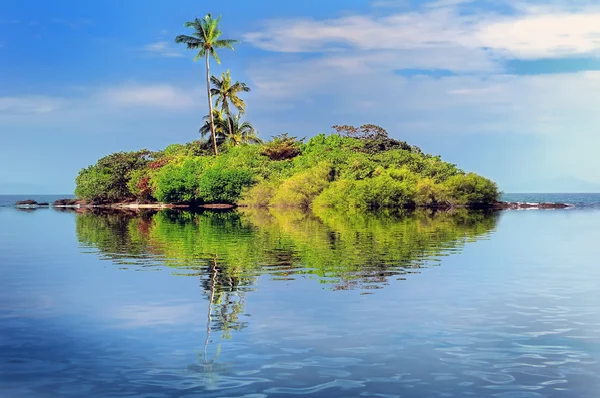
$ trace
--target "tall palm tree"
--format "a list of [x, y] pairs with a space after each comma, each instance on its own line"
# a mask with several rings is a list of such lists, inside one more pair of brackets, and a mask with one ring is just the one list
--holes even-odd
[[[226, 115], [231, 115], [230, 103], [234, 107], [241, 113], [245, 113], [245, 102], [237, 95], [242, 92], [249, 92], [250, 88], [245, 83], [237, 81], [233, 84], [232, 82], [229, 69], [222, 74], [220, 79], [213, 75], [210, 80], [213, 86], [211, 90], [211, 94], [216, 97], [216, 104], [219, 105]], [[230, 123], [228, 127], [230, 134], [232, 134], [232, 127]]]
[[182, 35], [178, 35], [175, 39], [176, 43], [185, 43], [188, 49], [199, 50], [198, 54], [194, 57], [194, 62], [205, 56], [207, 94], [208, 98], [209, 110], [210, 127], [213, 140], [213, 147], [215, 155], [218, 155], [215, 132], [212, 108], [212, 102], [209, 77], [210, 73], [209, 57], [212, 56], [216, 62], [220, 64], [220, 60], [216, 52], [217, 48], [228, 48], [233, 50], [233, 44], [237, 43], [237, 40], [220, 39], [222, 33], [219, 27], [221, 17], [213, 18], [211, 14], [207, 14], [202, 20], [197, 18], [193, 21], [186, 22], [184, 26], [189, 27], [194, 29], [192, 36]]
[[220, 119], [219, 123], [221, 131], [225, 132], [225, 137], [231, 146], [235, 146], [246, 143], [260, 143], [263, 141], [257, 136], [257, 132], [249, 122], [242, 122], [240, 113], [233, 115], [226, 115], [226, 119]]

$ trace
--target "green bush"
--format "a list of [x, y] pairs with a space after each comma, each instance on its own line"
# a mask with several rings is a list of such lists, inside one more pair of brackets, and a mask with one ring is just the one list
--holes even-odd
[[417, 182], [416, 187], [415, 203], [419, 206], [434, 207], [446, 207], [450, 206], [452, 202], [450, 193], [447, 187], [443, 185], [435, 183], [435, 181], [431, 178], [423, 178]]
[[192, 157], [184, 159], [181, 163], [170, 163], [160, 168], [156, 173], [152, 180], [152, 184], [154, 188], [154, 197], [161, 202], [170, 203], [197, 203], [202, 201], [198, 194], [199, 186], [199, 178], [211, 161], [211, 157]]
[[333, 183], [321, 192], [314, 202], [314, 206], [319, 207], [331, 207], [340, 209], [349, 208], [365, 208], [369, 209], [403, 207], [411, 207], [414, 203], [416, 192], [416, 184], [410, 174], [407, 170], [394, 170], [379, 171], [379, 175], [369, 179], [352, 181], [348, 180], [340, 180]]
[[201, 176], [198, 182], [198, 198], [203, 203], [225, 203], [234, 204], [238, 202], [244, 189], [250, 186], [254, 183], [253, 173], [248, 169], [225, 170], [213, 167], [205, 171]]
[[454, 176], [448, 179], [444, 184], [449, 191], [450, 195], [456, 204], [469, 205], [481, 205], [493, 203], [498, 200], [501, 193], [495, 183], [488, 179], [472, 173]]
[[135, 152], [121, 152], [112, 154], [99, 159], [96, 164], [81, 170], [76, 179], [76, 187], [75, 194], [80, 198], [95, 201], [117, 201], [134, 199], [135, 195], [130, 190], [128, 185], [131, 173], [145, 168], [150, 161], [152, 153], [146, 150], [142, 150]]
[[243, 192], [240, 202], [241, 205], [256, 208], [265, 208], [269, 206], [277, 190], [279, 183], [278, 181], [263, 180]]
[[75, 193], [79, 198], [87, 200], [116, 200], [120, 199], [116, 194], [113, 198], [113, 194], [111, 187], [113, 177], [111, 173], [96, 166], [89, 166], [89, 167], [81, 170], [76, 178], [76, 186]]
[[291, 159], [297, 156], [301, 153], [300, 149], [302, 140], [299, 140], [295, 137], [291, 137], [286, 134], [274, 137], [272, 140], [264, 144], [261, 153], [270, 159], [276, 161]]
[[287, 207], [308, 208], [316, 196], [320, 194], [323, 189], [329, 184], [331, 170], [331, 166], [325, 162], [310, 169], [294, 175], [282, 183], [277, 189], [270, 203], [272, 206], [281, 207]]
[[145, 168], [143, 169], [139, 169], [132, 171], [129, 175], [129, 180], [127, 183], [128, 188], [132, 195], [138, 199], [143, 200], [153, 200], [152, 189], [150, 182], [150, 169]]

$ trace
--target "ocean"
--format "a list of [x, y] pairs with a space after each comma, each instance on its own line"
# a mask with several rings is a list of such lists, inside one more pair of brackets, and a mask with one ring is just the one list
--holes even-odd
[[50, 202], [66, 195], [21, 195], [0, 197], [0, 340], [0, 397], [37, 398], [78, 397], [278, 397], [300, 395], [331, 397], [439, 397], [550, 398], [597, 397], [600, 390], [600, 244], [600, 195], [596, 194], [506, 195], [506, 200], [571, 202], [580, 206], [571, 209], [486, 212], [416, 212], [401, 216], [340, 212], [324, 209], [306, 212], [241, 209], [228, 212], [161, 211], [156, 213], [72, 211], [16, 209], [13, 201], [28, 198]]

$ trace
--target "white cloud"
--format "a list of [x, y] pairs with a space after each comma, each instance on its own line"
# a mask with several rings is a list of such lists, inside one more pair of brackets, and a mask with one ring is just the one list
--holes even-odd
[[195, 95], [199, 90], [187, 90], [166, 84], [142, 85], [138, 84], [129, 84], [122, 86], [117, 86], [104, 89], [99, 96], [100, 100], [111, 106], [124, 107], [136, 107], [162, 109], [171, 110], [184, 109], [188, 109], [194, 106], [198, 100]]
[[86, 114], [94, 112], [98, 114], [116, 113], [121, 110], [128, 111], [135, 109], [142, 111], [149, 110], [159, 113], [187, 112], [191, 109], [198, 106], [203, 98], [200, 86], [196, 88], [185, 88], [169, 84], [148, 84], [124, 83], [124, 84], [100, 88], [96, 87], [76, 87], [75, 92], [70, 96], [28, 95], [0, 97], [0, 122], [7, 120], [13, 121], [21, 119], [25, 122], [30, 115], [53, 115], [66, 112], [74, 112], [78, 110], [85, 110]]
[[183, 57], [184, 55], [180, 49], [176, 47], [171, 43], [166, 41], [158, 41], [158, 42], [147, 44], [144, 48], [145, 51], [151, 54], [163, 57]]
[[17, 95], [0, 97], [0, 132], [30, 129], [34, 131], [51, 130], [55, 134], [78, 131], [94, 134], [102, 132], [112, 134], [134, 124], [153, 130], [155, 135], [169, 134], [167, 126], [182, 125], [190, 126], [180, 132], [185, 135], [192, 131], [192, 137], [206, 112], [206, 101], [200, 86], [185, 87], [168, 84], [155, 84], [126, 83], [107, 87], [78, 87], [63, 96], [35, 95]]
[[[568, 3], [557, 3], [553, 5], [539, 6], [534, 3], [506, 3], [513, 7], [514, 13], [510, 15], [503, 15], [490, 11], [480, 11], [476, 13], [461, 13], [461, 4], [470, 2], [453, 0], [428, 3], [416, 10], [398, 11], [384, 16], [358, 15], [322, 20], [304, 19], [271, 20], [266, 23], [263, 30], [247, 33], [245, 40], [262, 49], [277, 52], [324, 52], [349, 50], [353, 52], [380, 50], [409, 51], [424, 50], [435, 55], [440, 49], [447, 51], [459, 51], [467, 55], [486, 49], [489, 64], [506, 57], [526, 59], [545, 57], [553, 58], [577, 55], [595, 55], [600, 53], [600, 8], [594, 4], [578, 2], [576, 7]], [[436, 67], [445, 69], [441, 59]]]
[[10, 115], [14, 114], [21, 115], [40, 114], [53, 112], [59, 109], [64, 105], [66, 101], [65, 98], [45, 96], [34, 96], [22, 96], [0, 97], [0, 115]]
[[575, 13], [561, 12], [525, 15], [517, 18], [512, 17], [479, 26], [476, 33], [476, 37], [481, 45], [492, 48], [510, 57], [525, 59], [540, 58], [552, 58], [576, 55], [597, 55], [600, 50], [600, 11]]

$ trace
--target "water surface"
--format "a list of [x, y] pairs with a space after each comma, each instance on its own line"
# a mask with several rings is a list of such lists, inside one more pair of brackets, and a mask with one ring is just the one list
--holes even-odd
[[507, 397], [594, 397], [600, 386], [600, 311], [599, 302], [600, 210], [516, 211], [494, 214], [458, 212], [454, 214], [371, 215], [324, 212], [319, 214], [251, 212], [163, 212], [139, 215], [76, 213], [42, 209], [28, 212], [4, 207], [0, 211], [0, 265], [3, 276], [0, 294], [0, 397], [191, 397], [320, 395], [327, 396], [442, 397], [446, 396]]

